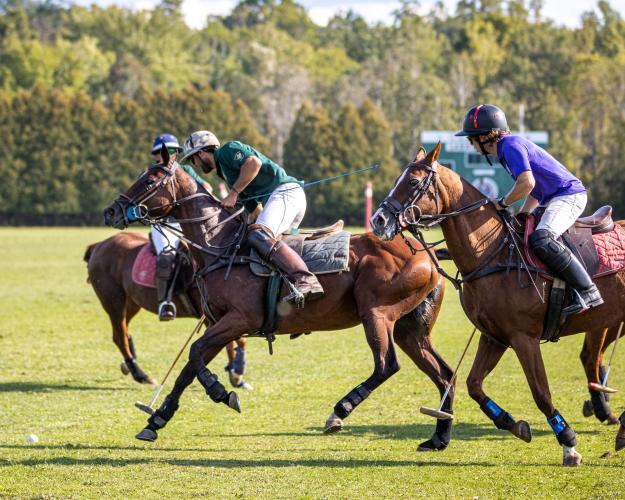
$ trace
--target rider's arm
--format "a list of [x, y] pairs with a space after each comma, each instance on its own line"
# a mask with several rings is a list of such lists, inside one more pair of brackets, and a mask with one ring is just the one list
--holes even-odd
[[531, 213], [538, 205], [539, 203], [540, 202], [531, 196], [528, 196], [520, 210], [520, 213]]
[[253, 180], [257, 175], [262, 165], [261, 160], [255, 156], [249, 156], [240, 168], [240, 173], [237, 179], [231, 188], [238, 193], [241, 193]]
[[531, 170], [522, 171], [517, 178], [515, 184], [510, 192], [502, 200], [505, 205], [511, 205], [520, 200], [529, 196], [535, 185], [535, 180]]

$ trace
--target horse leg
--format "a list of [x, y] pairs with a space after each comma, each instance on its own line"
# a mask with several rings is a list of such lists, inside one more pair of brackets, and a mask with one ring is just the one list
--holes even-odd
[[137, 440], [154, 441], [158, 438], [157, 430], [162, 429], [173, 417], [179, 406], [179, 400], [184, 391], [193, 381], [197, 377], [211, 399], [215, 402], [223, 403], [239, 412], [241, 411], [238, 396], [233, 392], [228, 393], [215, 374], [211, 373], [206, 366], [219, 352], [229, 342], [240, 336], [241, 332], [230, 334], [234, 321], [227, 314], [205, 331], [201, 338], [194, 342], [190, 349], [189, 358], [175, 382], [173, 389], [165, 398], [160, 406], [148, 420], [148, 425], [136, 435]]
[[225, 371], [228, 372], [230, 384], [234, 387], [248, 390], [252, 390], [253, 387], [243, 379], [246, 366], [246, 350], [247, 338], [242, 337], [234, 341], [227, 344], [228, 363], [225, 368]]
[[328, 434], [340, 431], [343, 426], [343, 420], [382, 383], [399, 370], [399, 364], [393, 342], [393, 333], [394, 323], [390, 321], [382, 314], [370, 311], [363, 320], [366, 337], [374, 358], [374, 370], [371, 376], [354, 388], [336, 404], [324, 427], [324, 433]]
[[[593, 330], [586, 333], [580, 357], [588, 382], [593, 382], [602, 383], [605, 375], [605, 369], [602, 365], [603, 357], [603, 353], [608, 345], [605, 341], [609, 329], [601, 329], [599, 330]], [[589, 391], [591, 399], [585, 402], [583, 406], [583, 414], [587, 417], [594, 414], [601, 422], [608, 421], [608, 425], [612, 425], [618, 423], [618, 418], [613, 414], [607, 401], [608, 399], [607, 394], [589, 388]]]
[[[435, 297], [420, 304], [416, 310], [398, 320], [395, 326], [393, 336], [397, 344], [411, 359], [432, 381], [438, 389], [442, 397], [453, 376], [453, 370], [438, 353], [435, 349], [431, 337], [431, 331], [442, 302]], [[452, 429], [452, 419], [437, 419], [436, 429], [432, 438], [420, 444], [416, 451], [442, 451], [448, 446], [451, 439]], [[441, 409], [448, 413], [453, 414], [453, 403], [455, 388], [451, 388]], [[436, 288], [432, 293], [439, 293]]]
[[553, 405], [550, 392], [546, 373], [538, 339], [533, 338], [520, 334], [511, 339], [513, 348], [523, 369], [537, 407], [542, 411], [553, 430], [559, 443], [563, 448], [563, 465], [570, 466], [579, 466], [582, 461], [582, 456], [575, 449], [576, 443], [576, 434]]
[[495, 367], [507, 349], [503, 344], [498, 343], [485, 335], [481, 335], [474, 361], [466, 382], [469, 394], [480, 406], [481, 410], [490, 418], [498, 429], [509, 431], [515, 436], [529, 443], [532, 437], [531, 428], [525, 420], [515, 421], [511, 414], [500, 407], [491, 399], [487, 396], [483, 390], [483, 382], [486, 377]]

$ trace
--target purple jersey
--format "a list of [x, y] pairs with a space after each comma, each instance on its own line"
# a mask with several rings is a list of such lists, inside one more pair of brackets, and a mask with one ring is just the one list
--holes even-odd
[[504, 169], [511, 175], [514, 180], [524, 171], [531, 171], [535, 180], [535, 186], [529, 195], [538, 200], [542, 206], [555, 197], [585, 192], [582, 182], [546, 151], [530, 141], [522, 137], [513, 135], [506, 135], [497, 143], [497, 156]]

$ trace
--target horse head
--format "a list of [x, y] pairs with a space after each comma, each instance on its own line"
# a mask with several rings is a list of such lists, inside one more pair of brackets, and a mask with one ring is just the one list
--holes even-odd
[[135, 182], [108, 207], [104, 211], [105, 224], [119, 229], [123, 229], [133, 222], [150, 223], [158, 222], [172, 213], [191, 190], [194, 183], [190, 177], [183, 173], [174, 157], [170, 157], [167, 149], [164, 145], [161, 151], [162, 163], [155, 163], [139, 176]]
[[391, 240], [405, 228], [419, 223], [424, 214], [434, 215], [440, 213], [441, 207], [437, 181], [438, 165], [437, 161], [441, 150], [440, 142], [433, 150], [428, 153], [422, 148], [419, 149], [413, 162], [409, 163], [395, 183], [388, 196], [384, 199], [371, 219], [371, 224], [374, 234], [383, 240]]

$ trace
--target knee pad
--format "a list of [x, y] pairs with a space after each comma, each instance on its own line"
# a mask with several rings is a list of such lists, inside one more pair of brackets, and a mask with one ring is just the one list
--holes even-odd
[[571, 255], [569, 250], [562, 243], [558, 241], [553, 233], [546, 229], [539, 229], [530, 235], [529, 239], [529, 243], [537, 256], [553, 269], [558, 274], [568, 267], [571, 261]]
[[258, 251], [261, 256], [264, 260], [268, 260], [276, 249], [279, 243], [268, 228], [258, 224], [249, 225], [249, 232], [247, 236], [247, 241], [254, 249]]

